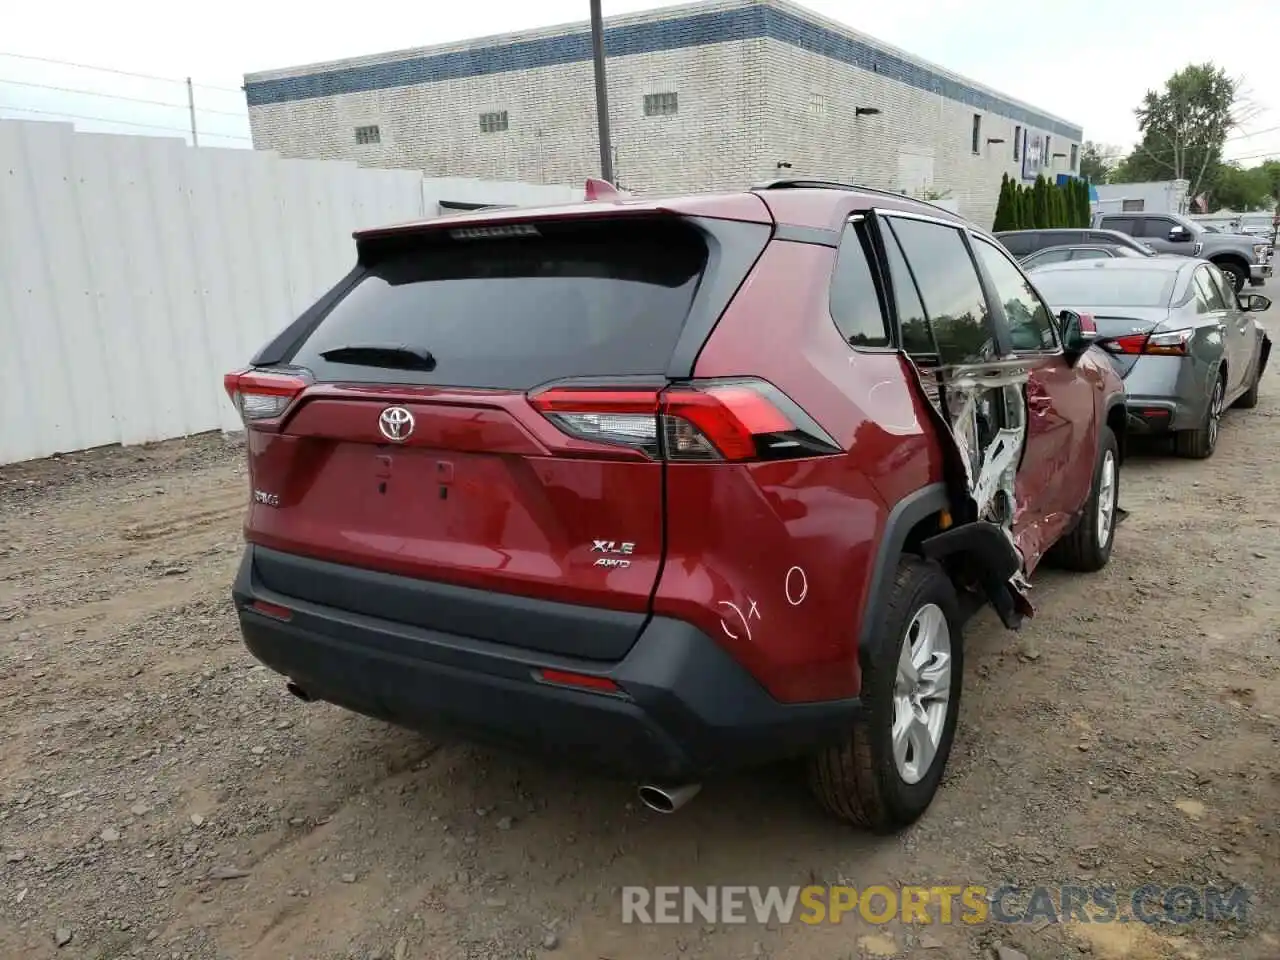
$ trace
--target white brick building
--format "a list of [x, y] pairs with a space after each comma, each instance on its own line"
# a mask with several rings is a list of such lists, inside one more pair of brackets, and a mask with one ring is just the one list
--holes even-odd
[[[607, 20], [605, 37], [616, 176], [624, 187], [640, 193], [736, 188], [779, 176], [849, 180], [917, 195], [945, 193], [957, 201], [961, 213], [989, 226], [1002, 174], [1025, 176], [1076, 171], [1082, 129], [782, 0], [710, 0], [692, 5]], [[580, 24], [247, 75], [245, 85], [255, 147], [294, 157], [351, 159], [370, 166], [421, 168], [429, 174], [575, 184], [599, 172], [589, 25]]]

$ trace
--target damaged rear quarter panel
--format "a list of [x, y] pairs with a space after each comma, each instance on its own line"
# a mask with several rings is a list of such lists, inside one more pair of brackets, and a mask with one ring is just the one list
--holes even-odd
[[935, 426], [909, 381], [905, 358], [894, 352], [856, 352], [844, 341], [830, 317], [827, 290], [836, 250], [818, 245], [776, 241], [768, 247], [741, 292], [723, 316], [697, 362], [696, 377], [762, 376], [804, 408], [846, 451], [845, 455], [746, 466], [726, 464], [669, 465], [667, 561], [654, 598], [654, 611], [698, 622], [742, 661], [775, 697], [789, 702], [856, 695], [860, 684], [856, 641], [890, 507], [908, 493], [943, 480], [943, 463]]

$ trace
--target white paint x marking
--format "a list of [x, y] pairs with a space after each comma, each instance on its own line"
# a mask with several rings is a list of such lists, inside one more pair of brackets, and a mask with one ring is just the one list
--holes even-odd
[[793, 606], [797, 606], [806, 599], [808, 586], [807, 577], [803, 569], [797, 566], [792, 566], [787, 572], [785, 582], [785, 590], [788, 603]]
[[[762, 620], [757, 602], [747, 596], [749, 605], [747, 613], [744, 615], [740, 607], [731, 601], [720, 601], [718, 605], [730, 608], [745, 629], [748, 642], [752, 642], [752, 637], [749, 619], [753, 617], [758, 620]], [[722, 628], [726, 635], [732, 639], [739, 639], [738, 635], [731, 630], [726, 620], [722, 619]]]

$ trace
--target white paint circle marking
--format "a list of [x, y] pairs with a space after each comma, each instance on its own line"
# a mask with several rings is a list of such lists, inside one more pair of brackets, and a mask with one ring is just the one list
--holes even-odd
[[[787, 572], [785, 583], [786, 597], [790, 605], [797, 606], [802, 603], [807, 595], [808, 584], [806, 575], [802, 568], [793, 565]], [[798, 578], [798, 597], [795, 584]]]

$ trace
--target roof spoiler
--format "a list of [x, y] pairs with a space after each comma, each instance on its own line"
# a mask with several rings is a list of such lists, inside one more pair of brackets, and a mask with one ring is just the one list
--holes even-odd
[[601, 202], [618, 203], [632, 194], [619, 191], [615, 185], [606, 180], [598, 178], [589, 178], [586, 180], [584, 197], [587, 202]]

